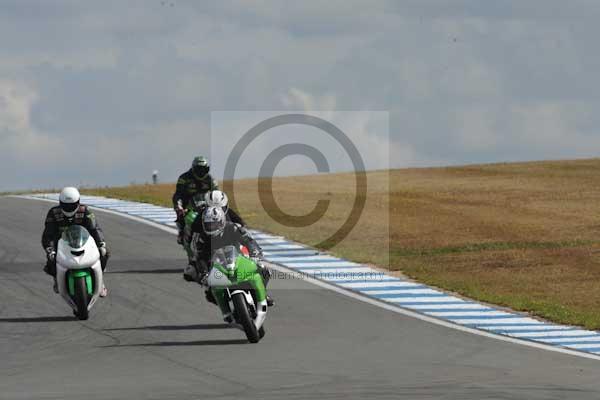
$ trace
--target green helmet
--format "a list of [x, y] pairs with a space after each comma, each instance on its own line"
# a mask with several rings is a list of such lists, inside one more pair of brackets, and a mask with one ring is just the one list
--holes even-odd
[[192, 163], [192, 171], [195, 177], [199, 179], [203, 178], [208, 174], [210, 169], [210, 165], [207, 159], [203, 156], [197, 156], [199, 157], [195, 157]]

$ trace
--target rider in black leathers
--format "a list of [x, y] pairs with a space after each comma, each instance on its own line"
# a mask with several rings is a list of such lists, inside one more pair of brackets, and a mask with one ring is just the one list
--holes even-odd
[[216, 181], [210, 174], [210, 165], [208, 161], [205, 157], [200, 156], [194, 158], [191, 168], [180, 176], [177, 182], [176, 190], [172, 198], [173, 207], [176, 213], [177, 217], [176, 223], [179, 231], [177, 240], [179, 244], [183, 244], [183, 233], [185, 222], [184, 223], [185, 210], [190, 209], [194, 207], [194, 198], [202, 197], [211, 190], [218, 190], [218, 185]]
[[[46, 252], [47, 260], [44, 270], [46, 273], [56, 279], [56, 255], [57, 245], [63, 232], [69, 227], [73, 225], [81, 225], [88, 231], [95, 241], [100, 253], [100, 258], [102, 270], [105, 270], [110, 254], [105, 241], [104, 233], [98, 225], [94, 213], [85, 205], [80, 203], [80, 194], [76, 188], [68, 187], [62, 190], [59, 197], [60, 201], [59, 205], [51, 208], [48, 212], [45, 221], [45, 225], [41, 241], [43, 247]], [[104, 287], [101, 292], [103, 298], [106, 294], [106, 291]], [[55, 292], [58, 292], [56, 281], [54, 287]]]

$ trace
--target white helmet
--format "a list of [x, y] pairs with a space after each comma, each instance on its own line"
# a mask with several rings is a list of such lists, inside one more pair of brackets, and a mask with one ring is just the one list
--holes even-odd
[[204, 210], [202, 217], [202, 226], [205, 233], [210, 236], [217, 236], [223, 234], [226, 223], [226, 219], [224, 211], [219, 207], [209, 207]]
[[228, 205], [228, 199], [227, 195], [223, 192], [219, 190], [214, 190], [206, 193], [204, 199], [208, 207], [220, 207], [226, 212]]
[[61, 192], [59, 198], [60, 206], [64, 215], [69, 218], [74, 216], [79, 206], [80, 202], [80, 193], [76, 188], [72, 187], [65, 187]]

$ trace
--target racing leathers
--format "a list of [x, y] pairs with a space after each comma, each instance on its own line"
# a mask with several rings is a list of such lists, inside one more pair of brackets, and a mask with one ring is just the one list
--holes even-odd
[[[192, 238], [194, 234], [194, 229], [201, 229], [201, 225], [193, 226], [186, 226], [185, 216], [184, 214], [183, 223], [184, 227], [181, 233], [181, 243], [185, 250], [188, 257], [188, 265], [195, 265], [195, 260], [194, 251], [191, 247], [192, 243]], [[228, 208], [224, 210], [227, 221], [238, 225], [245, 228], [245, 223], [242, 219], [234, 210]], [[201, 220], [203, 211], [208, 207], [205, 203], [204, 205], [197, 206], [194, 211], [196, 212], [197, 216], [197, 220]]]
[[214, 251], [226, 246], [232, 245], [237, 247], [244, 246], [248, 251], [250, 256], [256, 260], [266, 287], [270, 277], [270, 273], [266, 267], [262, 264], [262, 251], [258, 243], [244, 227], [230, 221], [226, 222], [223, 234], [212, 236], [205, 234], [200, 217], [194, 223], [192, 227], [193, 234], [192, 245], [192, 250], [196, 258], [195, 263], [199, 276], [206, 276], [210, 266], [210, 262]]
[[47, 254], [47, 262], [44, 271], [55, 278], [56, 274], [56, 263], [55, 256], [58, 242], [62, 234], [69, 226], [76, 225], [81, 225], [90, 233], [99, 248], [104, 247], [107, 255], [101, 256], [101, 265], [103, 272], [106, 267], [110, 254], [106, 248], [105, 240], [103, 232], [98, 225], [94, 213], [85, 205], [79, 205], [78, 209], [72, 217], [65, 216], [60, 206], [53, 207], [48, 211], [45, 222], [45, 227], [42, 236], [41, 242], [43, 247]]

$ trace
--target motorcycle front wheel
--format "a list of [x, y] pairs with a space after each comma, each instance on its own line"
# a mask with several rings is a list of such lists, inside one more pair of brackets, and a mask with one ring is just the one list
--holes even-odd
[[234, 313], [235, 319], [243, 328], [249, 342], [252, 343], [256, 343], [261, 339], [259, 332], [256, 327], [248, 309], [248, 305], [245, 298], [244, 294], [238, 293], [232, 296], [232, 300], [234, 307]]
[[89, 317], [88, 308], [87, 308], [89, 301], [87, 288], [86, 281], [86, 277], [76, 277], [74, 284], [74, 298], [76, 306], [77, 306], [76, 317], [81, 320], [87, 320]]

